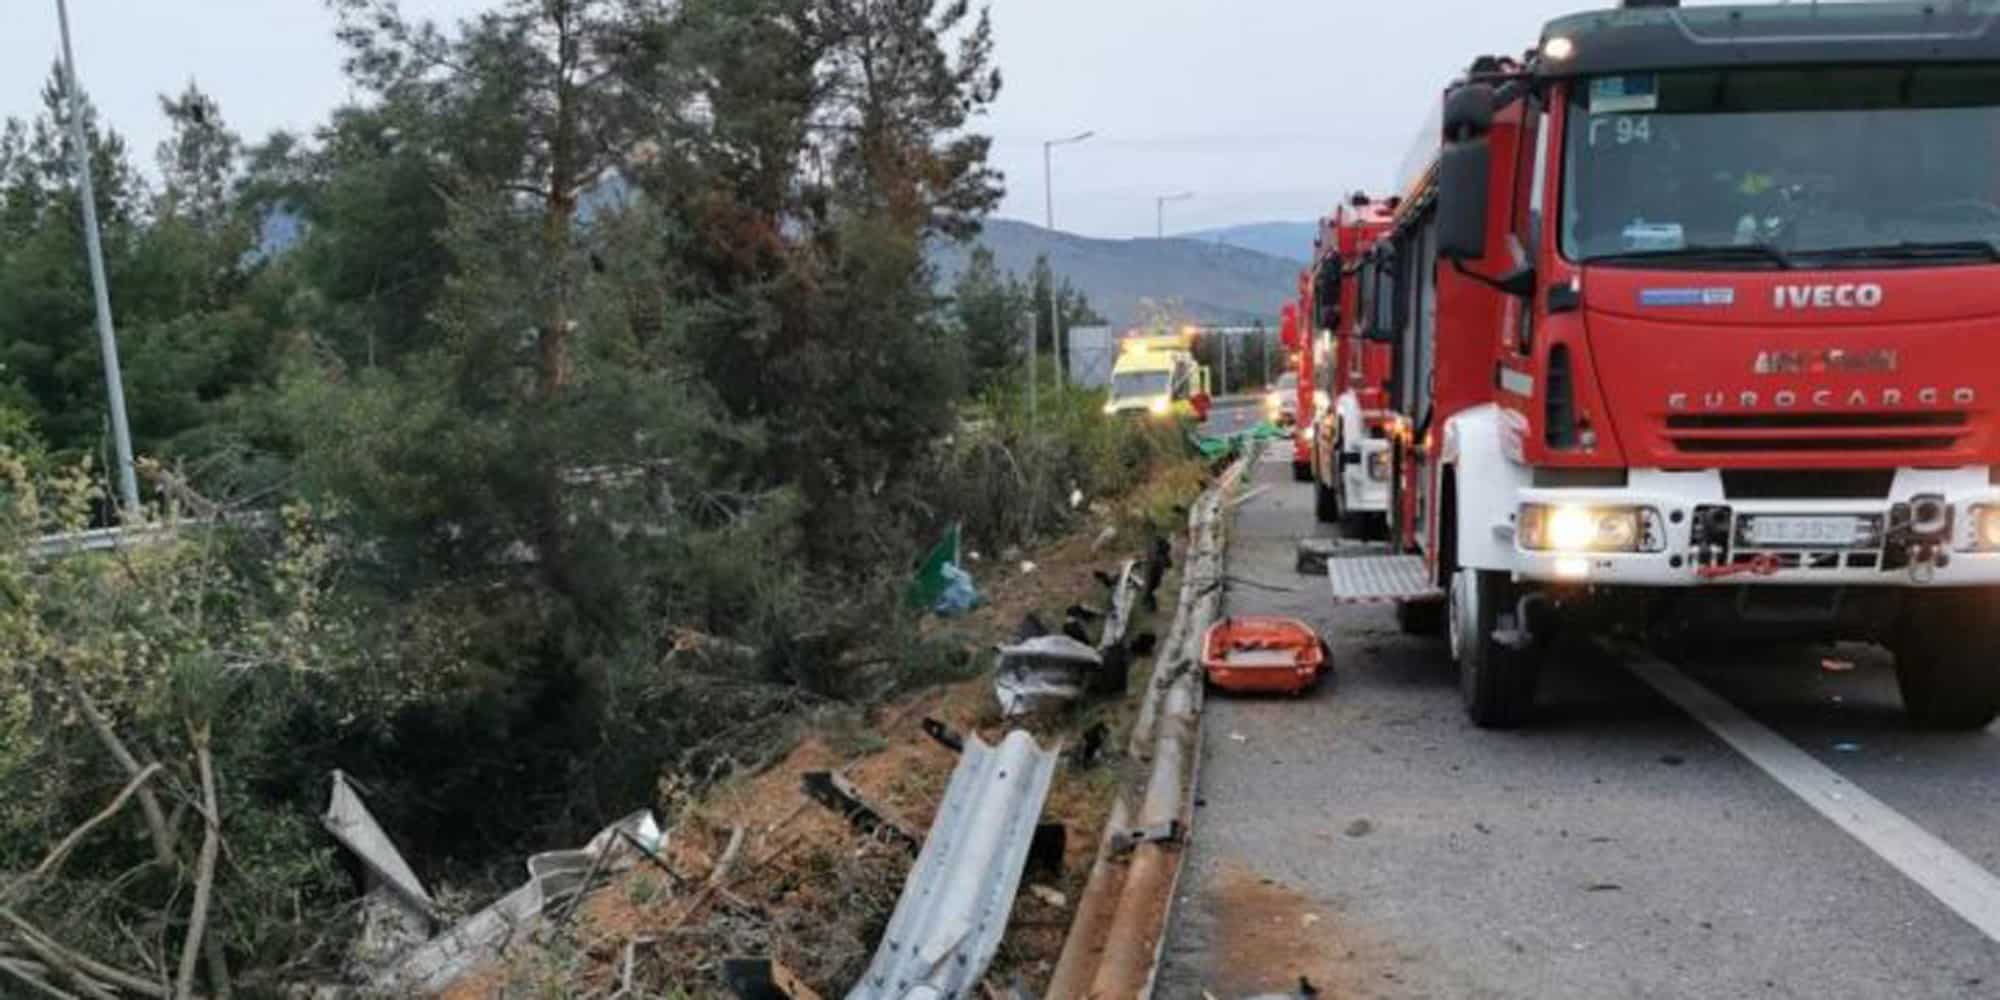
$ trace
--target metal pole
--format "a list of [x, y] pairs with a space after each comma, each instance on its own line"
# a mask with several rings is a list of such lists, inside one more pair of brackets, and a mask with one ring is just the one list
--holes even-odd
[[87, 136], [83, 120], [83, 102], [72, 50], [71, 35], [65, 0], [56, 0], [61, 34], [65, 82], [69, 99], [72, 137], [88, 260], [92, 279], [96, 317], [111, 418], [122, 506], [121, 521], [136, 522], [141, 515], [119, 360], [97, 218]]
[[[1060, 385], [1061, 360], [1060, 303], [1052, 259], [1049, 270], [1049, 310], [1052, 353], [1057, 354], [1058, 389]], [[1053, 208], [1052, 155], [1053, 143], [1045, 143], [1045, 177], [1046, 225], [1052, 240], [1055, 229]], [[1031, 371], [1031, 381], [1038, 377], [1038, 371]]]

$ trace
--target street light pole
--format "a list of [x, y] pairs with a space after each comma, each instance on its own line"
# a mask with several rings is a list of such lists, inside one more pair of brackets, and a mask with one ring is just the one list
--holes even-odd
[[65, 86], [68, 93], [71, 130], [88, 261], [92, 279], [96, 316], [113, 433], [122, 508], [121, 521], [136, 522], [141, 515], [118, 353], [96, 211], [87, 135], [83, 120], [83, 102], [72, 50], [70, 27], [65, 0], [56, 0], [61, 34]]
[[1175, 194], [1156, 197], [1156, 239], [1164, 239], [1164, 206], [1168, 203], [1185, 201], [1194, 198], [1194, 192], [1183, 191]]
[[[1079, 143], [1094, 137], [1094, 131], [1085, 131], [1076, 135], [1044, 142], [1046, 227], [1053, 236], [1055, 228], [1052, 170], [1052, 150], [1057, 146]], [[1057, 368], [1060, 382], [1061, 361], [1060, 354], [1062, 342], [1060, 326], [1060, 306], [1053, 265], [1051, 260], [1049, 290], [1050, 298], [1049, 309], [1051, 328], [1052, 351], [1059, 353]], [[1032, 413], [1033, 386], [1038, 379], [1038, 343], [1031, 345], [1030, 366], [1031, 417]]]

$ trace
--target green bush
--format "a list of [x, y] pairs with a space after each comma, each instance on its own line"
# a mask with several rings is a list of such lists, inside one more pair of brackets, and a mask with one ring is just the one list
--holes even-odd
[[1176, 424], [1115, 418], [1103, 413], [1103, 392], [1045, 383], [1038, 393], [1036, 418], [1030, 421], [1024, 391], [1018, 381], [989, 391], [961, 424], [960, 430], [936, 450], [923, 476], [933, 527], [959, 521], [968, 546], [994, 552], [1066, 531], [1091, 504], [1128, 493], [1164, 466], [1187, 456], [1182, 427]]

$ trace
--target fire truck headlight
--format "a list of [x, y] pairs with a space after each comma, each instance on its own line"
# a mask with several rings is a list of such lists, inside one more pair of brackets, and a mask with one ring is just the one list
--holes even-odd
[[1664, 539], [1658, 513], [1652, 508], [1571, 504], [1524, 504], [1519, 513], [1518, 535], [1522, 548], [1537, 551], [1574, 552], [1651, 552], [1664, 550]]
[[1102, 412], [1107, 415], [1111, 415], [1117, 413], [1117, 405], [1113, 402], [1106, 402], [1102, 408]]
[[1572, 39], [1562, 36], [1555, 36], [1547, 40], [1542, 49], [1542, 55], [1552, 62], [1565, 62], [1574, 55], [1575, 45]]
[[1980, 551], [2000, 551], [2000, 506], [1988, 505], [1978, 505], [1972, 508], [1973, 535], [1972, 540], [1974, 549]]
[[1156, 416], [1163, 416], [1167, 414], [1170, 408], [1170, 401], [1163, 397], [1155, 399], [1149, 404], [1148, 408], [1151, 413]]

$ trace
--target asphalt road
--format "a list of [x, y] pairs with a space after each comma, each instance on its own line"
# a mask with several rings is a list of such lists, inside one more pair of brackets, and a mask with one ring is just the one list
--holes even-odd
[[[1296, 615], [1318, 628], [1334, 648], [1335, 676], [1305, 699], [1246, 699], [1213, 693], [1207, 703], [1197, 822], [1166, 951], [1160, 996], [1229, 999], [1290, 986], [1303, 974], [1328, 997], [2000, 997], [2000, 946], [1887, 859], [1896, 852], [1851, 835], [1611, 658], [1588, 649], [1564, 651], [1546, 671], [1541, 721], [1520, 733], [1485, 733], [1466, 722], [1442, 642], [1400, 635], [1387, 608], [1333, 609], [1325, 579], [1294, 572], [1294, 541], [1303, 533], [1332, 533], [1313, 521], [1310, 491], [1279, 456], [1265, 460], [1231, 530], [1229, 611]], [[1819, 648], [1759, 647], [1674, 664], [1758, 722], [1853, 785], [1832, 798], [1874, 798], [1981, 869], [2000, 868], [2000, 735], [1922, 735], [1905, 730], [1886, 658], [1866, 647]]]

